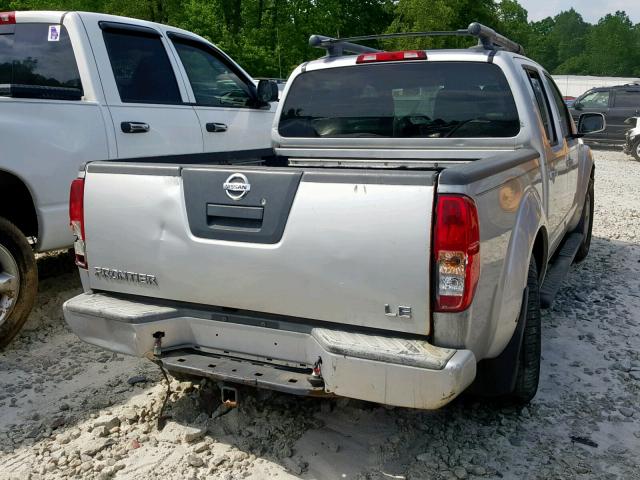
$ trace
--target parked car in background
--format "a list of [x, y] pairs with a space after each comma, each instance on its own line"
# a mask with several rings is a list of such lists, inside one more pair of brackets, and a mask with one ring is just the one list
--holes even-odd
[[640, 115], [640, 84], [619, 85], [621, 86], [593, 88], [576, 99], [570, 110], [573, 117], [576, 121], [582, 113], [594, 112], [604, 114], [606, 121], [606, 129], [602, 132], [586, 135], [585, 141], [604, 145], [621, 146], [625, 143], [625, 134], [628, 128], [624, 121], [630, 117]]
[[[159, 162], [188, 158], [190, 163], [229, 159], [229, 152], [243, 150], [243, 155], [231, 155], [234, 161], [241, 161], [243, 156], [254, 158], [271, 152], [270, 130], [274, 114], [268, 102], [278, 97], [275, 83], [263, 82], [257, 87], [250, 76], [227, 55], [205, 39], [184, 30], [135, 19], [81, 12], [0, 12], [0, 254], [0, 347], [7, 344], [24, 323], [34, 302], [37, 286], [37, 273], [34, 252], [70, 247], [74, 243], [68, 220], [68, 185], [85, 161], [97, 158], [121, 160], [156, 155]], [[117, 194], [125, 186], [119, 185], [112, 193]]]
[[624, 147], [624, 152], [634, 157], [636, 161], [640, 161], [640, 117], [631, 117], [625, 121], [631, 128], [628, 129], [625, 135], [626, 140]]
[[563, 96], [563, 99], [565, 103], [568, 107], [571, 107], [575, 101], [576, 99], [576, 97], [570, 96]]
[[189, 165], [180, 160], [159, 166], [154, 156], [137, 163], [91, 162], [71, 186], [79, 270], [85, 292], [63, 304], [66, 321], [81, 339], [116, 352], [152, 358], [174, 374], [207, 377], [223, 383], [223, 397], [235, 402], [233, 382], [303, 395], [338, 395], [404, 407], [430, 409], [442, 407], [473, 384], [474, 391], [520, 404], [530, 401], [537, 392], [541, 350], [541, 307], [549, 307], [573, 261], [585, 259], [590, 248], [594, 195], [594, 165], [590, 150], [580, 139], [582, 133], [605, 127], [601, 113], [582, 114], [577, 131], [553, 78], [538, 64], [524, 56], [521, 46], [476, 23], [469, 26], [468, 34], [479, 37], [479, 46], [472, 49], [386, 52], [314, 35], [309, 43], [327, 49], [327, 57], [300, 65], [292, 74], [278, 108], [272, 134], [277, 157], [246, 165]]

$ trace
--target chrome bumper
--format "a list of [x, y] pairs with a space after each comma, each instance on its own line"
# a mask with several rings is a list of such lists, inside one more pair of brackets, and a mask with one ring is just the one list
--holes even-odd
[[[434, 347], [425, 341], [349, 332], [284, 320], [272, 315], [258, 317], [224, 310], [177, 307], [147, 299], [85, 293], [66, 302], [63, 307], [66, 322], [82, 340], [109, 350], [141, 357], [153, 349], [154, 332], [163, 331], [162, 347], [174, 366], [180, 351], [190, 352], [181, 363], [187, 371], [214, 378], [226, 378], [241, 383], [251, 383], [257, 386], [307, 394], [332, 394], [396, 406], [425, 409], [439, 408], [457, 396], [473, 381], [476, 371], [476, 362], [472, 351]], [[270, 376], [270, 383], [261, 384], [249, 369], [241, 376], [232, 377], [229, 372], [220, 372], [218, 366], [233, 358], [254, 363], [257, 369], [271, 368], [291, 372], [308, 370], [321, 357], [324, 392], [279, 388], [274, 375]], [[204, 362], [205, 357], [224, 358], [225, 362]], [[185, 362], [193, 363], [190, 371]], [[288, 382], [286, 374], [281, 382]]]

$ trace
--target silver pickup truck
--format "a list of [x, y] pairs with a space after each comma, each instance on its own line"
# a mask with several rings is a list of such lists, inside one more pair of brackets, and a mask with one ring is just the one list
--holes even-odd
[[298, 66], [289, 79], [272, 128], [275, 156], [253, 164], [191, 164], [175, 156], [170, 164], [154, 158], [89, 163], [71, 188], [71, 216], [84, 292], [64, 304], [65, 320], [81, 339], [119, 353], [153, 357], [174, 375], [210, 377], [224, 385], [240, 383], [303, 395], [337, 395], [404, 407], [431, 409], [443, 406], [466, 389], [518, 403], [528, 402], [537, 392], [541, 342], [540, 307], [549, 306], [570, 264], [587, 256], [591, 238], [594, 168], [591, 152], [578, 137], [605, 127], [602, 114], [585, 114], [576, 129], [555, 83], [542, 67], [524, 56], [521, 47], [480, 24], [450, 34], [477, 36], [479, 46], [456, 50], [381, 51], [343, 40], [312, 36], [310, 44], [327, 49], [327, 56]]

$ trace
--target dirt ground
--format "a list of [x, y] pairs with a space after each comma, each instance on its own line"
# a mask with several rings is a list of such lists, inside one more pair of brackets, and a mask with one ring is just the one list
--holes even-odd
[[574, 267], [553, 308], [543, 316], [543, 359], [539, 393], [529, 406], [521, 409], [506, 408], [464, 397], [436, 412], [421, 412], [341, 399], [331, 401], [299, 398], [267, 392], [241, 391], [240, 408], [229, 410], [220, 404], [218, 391], [208, 383], [172, 382], [173, 393], [167, 407], [172, 419], [160, 433], [156, 427], [156, 415], [166, 387], [156, 366], [145, 360], [113, 354], [79, 341], [64, 324], [60, 304], [81, 291], [78, 278], [66, 254], [40, 257], [41, 286], [37, 304], [22, 335], [0, 355], [0, 480], [49, 478], [186, 479], [426, 479], [503, 478], [526, 479], [640, 479], [640, 164], [617, 152], [596, 151], [596, 204], [593, 242], [588, 260]]

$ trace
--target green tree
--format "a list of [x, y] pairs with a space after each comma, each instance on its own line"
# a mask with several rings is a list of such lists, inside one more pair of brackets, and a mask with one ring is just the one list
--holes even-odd
[[496, 7], [496, 12], [497, 24], [495, 28], [502, 34], [515, 41], [523, 45], [527, 43], [532, 33], [532, 28], [528, 21], [528, 12], [515, 0], [502, 0]]
[[619, 76], [628, 76], [640, 73], [640, 57], [638, 28], [634, 26], [625, 12], [618, 11], [614, 14], [609, 14], [602, 18], [591, 30], [586, 41], [586, 50], [581, 54], [584, 58], [589, 73], [596, 75]]

